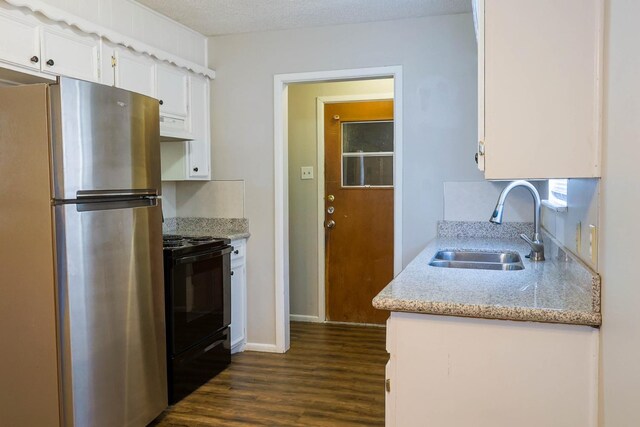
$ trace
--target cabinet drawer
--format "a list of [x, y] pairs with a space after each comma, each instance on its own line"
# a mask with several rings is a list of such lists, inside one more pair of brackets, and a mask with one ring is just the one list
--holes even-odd
[[234, 249], [231, 254], [231, 260], [232, 264], [233, 264], [244, 259], [246, 250], [246, 246], [245, 242], [241, 240], [237, 240], [237, 241], [230, 242]]

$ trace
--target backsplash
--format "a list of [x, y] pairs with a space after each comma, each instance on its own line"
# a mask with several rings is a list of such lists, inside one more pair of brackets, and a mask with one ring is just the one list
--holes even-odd
[[[545, 229], [570, 251], [596, 271], [598, 271], [597, 246], [593, 258], [590, 253], [590, 225], [594, 225], [598, 228], [595, 232], [599, 233], [599, 219], [598, 215], [599, 195], [599, 179], [569, 179], [567, 185], [567, 212], [557, 212], [547, 207], [542, 207], [542, 224]], [[547, 199], [547, 183], [545, 180], [541, 193], [543, 199]], [[581, 228], [581, 240], [577, 241], [577, 229], [579, 223]], [[600, 240], [598, 235], [596, 241]]]
[[[509, 181], [470, 181], [462, 182], [444, 182], [444, 208], [443, 219], [447, 221], [488, 221], [494, 209], [501, 191], [508, 185]], [[533, 204], [531, 195], [525, 188], [515, 188], [509, 195], [505, 205], [504, 222], [533, 222]], [[541, 182], [531, 181], [540, 190]]]
[[190, 181], [162, 182], [163, 200], [163, 211], [165, 218], [179, 217], [184, 218], [196, 217], [207, 218], [245, 218], [244, 203], [245, 186], [243, 180], [234, 180], [230, 181]]
[[533, 232], [533, 222], [505, 222], [502, 224], [494, 224], [487, 221], [438, 221], [437, 237], [479, 238], [519, 238], [520, 234], [526, 234], [530, 236]]

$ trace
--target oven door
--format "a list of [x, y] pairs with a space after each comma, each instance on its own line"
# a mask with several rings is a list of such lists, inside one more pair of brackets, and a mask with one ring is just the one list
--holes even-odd
[[195, 345], [230, 324], [230, 258], [231, 246], [226, 248], [202, 252], [174, 259], [171, 270], [171, 283], [167, 300], [167, 314], [170, 318], [168, 334], [171, 354], [175, 355]]

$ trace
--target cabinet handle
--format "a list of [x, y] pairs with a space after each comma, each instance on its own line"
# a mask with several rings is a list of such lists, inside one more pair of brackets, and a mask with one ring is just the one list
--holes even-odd
[[239, 250], [235, 250], [233, 253], [236, 255], [240, 254], [239, 253]]
[[163, 100], [159, 100], [159, 104], [162, 105], [164, 104]]
[[476, 151], [475, 156], [475, 163], [478, 164], [478, 154]]
[[194, 172], [198, 172], [199, 168], [198, 167], [194, 167], [193, 170]]
[[39, 61], [39, 60], [38, 56], [32, 56], [30, 59], [31, 62], [34, 63], [38, 63]]
[[54, 61], [51, 59], [50, 59], [45, 63], [49, 66], [53, 66], [54, 65]]
[[230, 274], [232, 277], [234, 275], [234, 271], [231, 271]]

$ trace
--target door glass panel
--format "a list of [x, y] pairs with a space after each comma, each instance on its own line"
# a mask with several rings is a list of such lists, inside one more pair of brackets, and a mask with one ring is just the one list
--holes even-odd
[[376, 121], [374, 122], [348, 122], [342, 124], [343, 138], [343, 153], [374, 152], [394, 152], [393, 129], [393, 121]]
[[387, 156], [351, 156], [343, 158], [343, 186], [393, 186], [393, 156], [389, 155]]
[[369, 121], [367, 122], [342, 122], [342, 187], [389, 186], [393, 186], [394, 121]]

